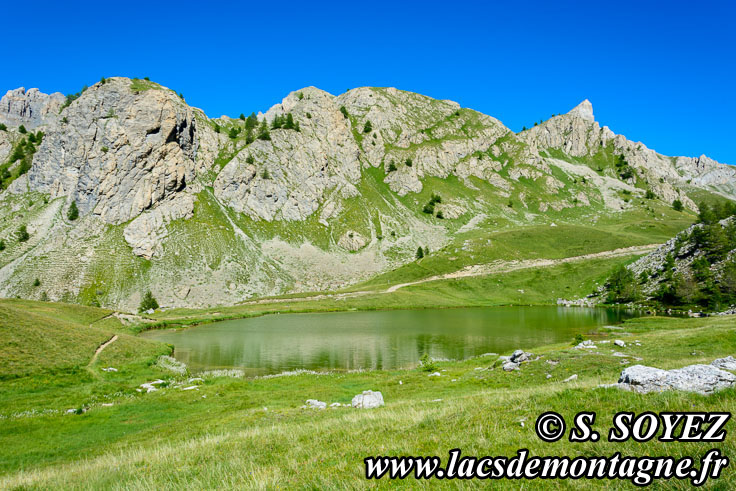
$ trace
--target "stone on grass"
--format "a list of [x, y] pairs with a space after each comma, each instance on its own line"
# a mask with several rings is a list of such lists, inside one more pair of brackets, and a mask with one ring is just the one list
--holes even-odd
[[384, 400], [381, 391], [375, 391], [367, 390], [357, 395], [353, 398], [351, 403], [352, 407], [356, 408], [367, 409], [377, 408], [384, 405]]
[[727, 356], [727, 357], [714, 360], [711, 365], [715, 367], [723, 370], [736, 371], [736, 359], [732, 356]]
[[562, 381], [565, 383], [571, 382], [577, 380], [578, 376], [577, 374], [574, 374]]
[[719, 390], [733, 386], [736, 381], [736, 376], [712, 365], [692, 365], [672, 370], [665, 370], [639, 365], [634, 365], [623, 370], [617, 385], [620, 388], [640, 393], [660, 392], [666, 390], [675, 390], [687, 392], [694, 392], [707, 395]]
[[615, 346], [624, 347], [626, 346], [624, 341], [618, 339], [614, 341]]
[[511, 372], [509, 371], [519, 370], [519, 364], [511, 361], [506, 361], [503, 365], [502, 367], [504, 371]]
[[326, 402], [323, 402], [318, 400], [312, 399], [308, 399], [310, 400], [306, 400], [306, 408], [317, 409], [325, 409], [327, 406]]

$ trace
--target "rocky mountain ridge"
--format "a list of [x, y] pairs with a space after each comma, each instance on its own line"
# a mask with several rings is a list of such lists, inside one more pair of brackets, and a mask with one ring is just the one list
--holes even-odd
[[[0, 255], [0, 295], [41, 296], [27, 284], [37, 261], [48, 263], [50, 278], [42, 292], [50, 298], [134, 307], [143, 289], [158, 284], [158, 296], [164, 305], [200, 305], [235, 302], [256, 295], [334, 288], [364, 279], [412, 260], [418, 246], [440, 249], [470, 230], [483, 228], [483, 216], [517, 226], [559, 219], [592, 219], [635, 209], [646, 194], [669, 205], [676, 199], [692, 210], [698, 208], [688, 194], [692, 190], [736, 198], [736, 169], [706, 158], [665, 157], [596, 123], [588, 100], [568, 112], [515, 135], [498, 120], [454, 103], [391, 88], [357, 88], [336, 97], [312, 86], [291, 93], [265, 113], [245, 119], [209, 118], [200, 110], [189, 106], [173, 91], [148, 80], [113, 77], [98, 82], [70, 100], [58, 94], [45, 95], [33, 89], [10, 91], [0, 102], [0, 118], [8, 128], [0, 133], [0, 160], [6, 170], [1, 192], [0, 235], [11, 247]], [[13, 239], [19, 224], [26, 224], [32, 237], [21, 244]], [[40, 131], [32, 138], [20, 132], [20, 125]], [[12, 159], [20, 150], [30, 167]], [[72, 201], [80, 218], [68, 218]], [[443, 200], [424, 205], [437, 192]]]

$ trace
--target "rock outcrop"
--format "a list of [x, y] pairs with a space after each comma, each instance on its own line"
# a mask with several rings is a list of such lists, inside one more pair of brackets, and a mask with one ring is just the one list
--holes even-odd
[[35, 87], [27, 91], [22, 87], [7, 92], [0, 100], [0, 122], [9, 126], [23, 126], [30, 130], [59, 118], [59, 111], [66, 99], [61, 93], [46, 94], [41, 92]]
[[731, 387], [736, 383], [736, 376], [728, 372], [711, 365], [690, 365], [680, 369], [666, 370], [640, 365], [634, 365], [623, 370], [616, 386], [622, 389], [629, 390], [640, 393], [660, 392], [666, 390], [674, 390], [690, 392], [695, 392], [706, 395], [711, 394], [716, 391]]
[[92, 213], [108, 223], [117, 224], [128, 221], [191, 185], [198, 173], [206, 170], [212, 163], [198, 162], [197, 154], [201, 132], [210, 130], [196, 116], [195, 110], [190, 108], [171, 91], [153, 84], [146, 90], [138, 92], [131, 90], [131, 80], [124, 78], [109, 78], [105, 84], [98, 83], [88, 89], [61, 113], [62, 119], [53, 121], [45, 129], [46, 135], [35, 156], [28, 177], [30, 190], [48, 194], [53, 198], [64, 196], [75, 201], [82, 215]]

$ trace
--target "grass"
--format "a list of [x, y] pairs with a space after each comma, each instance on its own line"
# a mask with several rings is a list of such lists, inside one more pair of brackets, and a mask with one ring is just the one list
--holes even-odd
[[[111, 352], [119, 373], [99, 372], [100, 380], [69, 368], [46, 373], [0, 381], [0, 412], [3, 430], [0, 434], [0, 488], [82, 488], [208, 488], [277, 487], [344, 488], [365, 487], [363, 458], [370, 455], [447, 455], [448, 450], [459, 446], [465, 455], [513, 455], [518, 448], [528, 448], [534, 455], [675, 455], [702, 455], [712, 446], [731, 456], [736, 449], [731, 439], [715, 444], [646, 442], [606, 443], [542, 443], [535, 435], [532, 422], [544, 411], [555, 410], [569, 421], [579, 409], [598, 412], [594, 428], [604, 434], [616, 411], [734, 411], [736, 391], [732, 388], [711, 396], [669, 392], [646, 395], [596, 388], [598, 384], [615, 382], [622, 368], [621, 358], [611, 356], [611, 349], [576, 350], [567, 345], [548, 346], [533, 350], [544, 358], [523, 366], [520, 372], [507, 373], [493, 367], [495, 356], [436, 363], [443, 376], [430, 378], [423, 370], [403, 370], [303, 375], [251, 379], [209, 378], [196, 390], [183, 391], [170, 387], [147, 395], [134, 392], [137, 385], [152, 378], [178, 379], [149, 363], [153, 355], [147, 345], [131, 346], [126, 360]], [[736, 350], [736, 317], [696, 319], [645, 318], [628, 321], [622, 327], [643, 346], [629, 345], [621, 351], [643, 359], [639, 363], [666, 368], [709, 362]], [[358, 392], [369, 389], [382, 391], [387, 406], [376, 410], [332, 409], [320, 411], [298, 409], [307, 398], [346, 403]], [[36, 306], [28, 301], [28, 307], [45, 309], [48, 320], [57, 316], [71, 332], [89, 329], [85, 323], [94, 312], [49, 304]], [[727, 468], [719, 481], [711, 482], [711, 489], [727, 489], [735, 479], [733, 468]], [[91, 408], [86, 413], [72, 416], [47, 411], [85, 406]], [[71, 357], [91, 356], [87, 346], [70, 344]], [[400, 485], [414, 487], [420, 484], [411, 479], [401, 482], [375, 481], [377, 487]], [[591, 337], [610, 340], [625, 335], [620, 331], [604, 331]], [[528, 485], [554, 489], [565, 483], [539, 481]], [[629, 487], [625, 482], [599, 482], [600, 486]], [[439, 487], [456, 487], [457, 481], [437, 481]], [[573, 373], [580, 377], [574, 383], [561, 382]], [[17, 325], [23, 330], [45, 321]], [[1, 302], [3, 311], [20, 307]], [[684, 483], [668, 482], [660, 485], [686, 487]], [[501, 481], [491, 487], [507, 487]]]

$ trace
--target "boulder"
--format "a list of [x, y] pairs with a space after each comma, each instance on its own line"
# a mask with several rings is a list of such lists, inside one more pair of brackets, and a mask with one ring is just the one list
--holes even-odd
[[574, 374], [562, 381], [565, 383], [571, 382], [577, 380], [578, 376], [577, 374]]
[[519, 370], [519, 364], [511, 361], [506, 361], [502, 366], [503, 370], [508, 372], [516, 370]]
[[618, 339], [614, 341], [615, 346], [624, 347], [626, 346], [624, 341]]
[[327, 406], [326, 402], [321, 401], [313, 399], [309, 399], [307, 400], [306, 401], [306, 408], [317, 409], [325, 409]]
[[670, 371], [639, 365], [634, 365], [623, 370], [619, 379], [617, 386], [622, 389], [634, 391], [639, 393], [660, 392], [666, 390], [676, 390], [688, 392], [694, 392], [706, 395], [725, 388], [731, 387], [736, 381], [736, 376], [711, 365], [692, 365]]
[[381, 391], [375, 391], [367, 390], [355, 396], [352, 400], [351, 404], [353, 408], [368, 409], [376, 408], [384, 406], [384, 400]]

